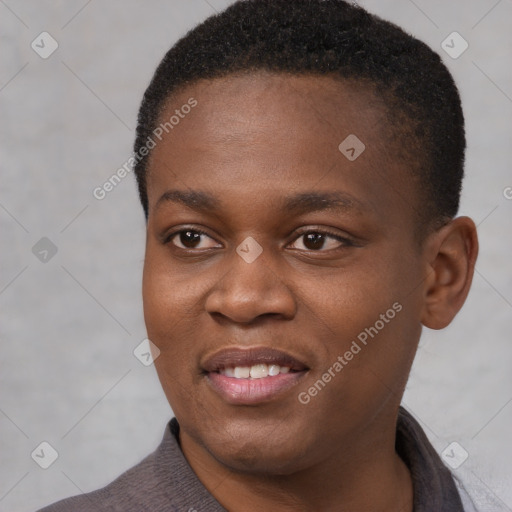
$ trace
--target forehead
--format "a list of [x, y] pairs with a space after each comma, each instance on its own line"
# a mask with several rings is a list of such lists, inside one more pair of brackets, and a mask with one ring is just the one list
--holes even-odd
[[[372, 86], [368, 83], [355, 80], [342, 80], [333, 76], [301, 75], [256, 71], [230, 75], [210, 80], [201, 80], [173, 94], [163, 110], [159, 121], [165, 122], [169, 114], [188, 101], [191, 96], [198, 100], [199, 108], [194, 111], [196, 121], [200, 115], [202, 122], [190, 127], [196, 132], [202, 129], [201, 135], [216, 143], [240, 141], [259, 130], [260, 137], [271, 136], [277, 130], [282, 129], [294, 136], [310, 137], [320, 130], [323, 137], [328, 134], [336, 140], [344, 133], [365, 132], [366, 139], [373, 138], [377, 131], [371, 128], [380, 123], [379, 130], [391, 129], [385, 122], [385, 103], [372, 92]], [[184, 123], [179, 130], [172, 130], [171, 136], [190, 135], [188, 130], [190, 123]], [[380, 134], [383, 139], [385, 135], [381, 130]]]
[[154, 206], [166, 188], [197, 189], [219, 191], [236, 193], [241, 202], [262, 199], [262, 194], [270, 201], [293, 191], [306, 192], [314, 188], [347, 192], [362, 203], [371, 203], [381, 209], [386, 208], [386, 201], [376, 200], [383, 195], [388, 203], [411, 194], [409, 190], [393, 190], [408, 186], [404, 163], [393, 155], [389, 142], [392, 129], [387, 120], [386, 107], [366, 83], [343, 81], [327, 76], [298, 76], [279, 73], [258, 72], [200, 81], [180, 90], [169, 99], [160, 117], [160, 123], [165, 123], [192, 99], [198, 104], [188, 113], [181, 112], [179, 122], [167, 130], [153, 150], [149, 163], [148, 192], [150, 203]]

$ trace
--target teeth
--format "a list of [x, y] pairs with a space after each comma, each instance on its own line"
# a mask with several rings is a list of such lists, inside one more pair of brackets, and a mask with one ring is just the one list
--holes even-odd
[[279, 374], [280, 372], [280, 366], [278, 365], [273, 364], [268, 366], [268, 375], [273, 376], [275, 376]]
[[240, 379], [245, 378], [249, 378], [250, 374], [250, 368], [248, 367], [235, 367], [234, 370], [234, 377]]
[[269, 365], [265, 364], [256, 364], [251, 367], [231, 367], [222, 369], [219, 373], [225, 376], [241, 379], [257, 379], [264, 378], [268, 376], [276, 376], [276, 375], [289, 373], [290, 368], [285, 366], [284, 367], [274, 364]]
[[250, 370], [250, 377], [254, 379], [266, 377], [268, 376], [268, 366], [265, 364], [256, 364], [258, 365], [253, 365]]
[[225, 376], [230, 377], [235, 377], [235, 375], [234, 368], [227, 368], [222, 372]]

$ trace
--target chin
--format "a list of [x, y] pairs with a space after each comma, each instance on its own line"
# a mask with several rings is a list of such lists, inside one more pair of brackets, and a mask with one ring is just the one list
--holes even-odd
[[212, 452], [212, 454], [219, 462], [233, 471], [251, 474], [274, 475], [291, 475], [303, 469], [307, 466], [304, 456], [296, 450], [288, 452], [282, 450], [277, 453], [272, 451], [272, 447], [252, 444], [249, 446], [245, 445], [237, 449], [231, 449], [227, 452], [223, 450], [220, 453]]
[[245, 473], [279, 475], [286, 475], [294, 473], [307, 466], [307, 452], [305, 448], [303, 436], [294, 435], [294, 432], [301, 432], [301, 429], [293, 429], [288, 425], [279, 424], [277, 428], [273, 422], [268, 422], [268, 426], [257, 422], [253, 423], [247, 430], [233, 423], [222, 432], [203, 432], [202, 443], [210, 454], [219, 462], [232, 470]]

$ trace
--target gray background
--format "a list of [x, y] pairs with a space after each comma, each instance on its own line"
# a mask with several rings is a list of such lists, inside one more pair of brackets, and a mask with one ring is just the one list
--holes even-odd
[[[0, 207], [1, 243], [0, 307], [2, 311], [0, 365], [0, 511], [30, 511], [59, 498], [102, 487], [155, 448], [172, 413], [159, 386], [153, 366], [146, 367], [133, 356], [133, 349], [145, 338], [141, 299], [141, 278], [144, 244], [144, 221], [131, 174], [100, 202], [91, 194], [130, 157], [138, 103], [156, 65], [173, 42], [200, 21], [231, 2], [218, 0], [162, 1], [39, 1], [1, 0], [0, 4], [1, 56], [0, 84], [1, 174]], [[510, 61], [512, 0], [443, 1], [439, 0], [366, 0], [360, 4], [407, 29], [439, 51], [459, 84], [465, 108], [468, 140], [467, 171], [461, 213], [471, 215], [479, 226], [481, 249], [473, 288], [465, 307], [449, 328], [440, 332], [425, 331], [403, 402], [421, 422], [439, 453], [456, 440], [470, 455], [455, 472], [476, 482], [512, 508], [512, 444], [510, 437], [512, 418], [511, 325], [512, 311], [511, 223], [512, 197], [511, 146], [512, 79]], [[30, 456], [41, 441], [50, 442], [60, 456], [47, 470], [41, 469]], [[455, 60], [441, 50], [441, 42], [455, 30], [469, 42], [469, 49]], [[41, 59], [30, 44], [43, 30], [49, 32], [60, 46], [48, 59]], [[49, 237], [59, 252], [41, 262], [31, 250], [42, 237]]]

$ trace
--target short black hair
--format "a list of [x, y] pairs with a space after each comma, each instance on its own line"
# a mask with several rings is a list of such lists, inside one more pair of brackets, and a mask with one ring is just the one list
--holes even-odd
[[212, 79], [234, 74], [261, 70], [298, 75], [327, 75], [343, 80], [360, 81], [370, 85], [384, 101], [396, 144], [400, 144], [402, 154], [408, 155], [422, 194], [420, 203], [415, 208], [429, 224], [443, 224], [457, 214], [464, 171], [465, 134], [464, 122], [459, 93], [451, 75], [438, 54], [394, 24], [369, 13], [359, 6], [340, 0], [239, 0], [219, 14], [211, 16], [180, 39], [166, 54], [156, 70], [143, 98], [139, 113], [134, 147], [135, 155], [135, 170], [141, 202], [147, 219], [148, 205], [146, 182], [149, 154], [142, 156], [140, 152], [157, 126], [166, 102], [172, 94], [202, 79]]

